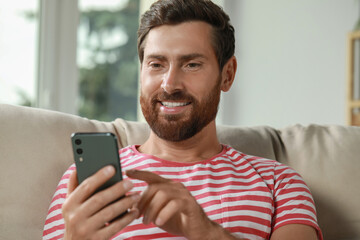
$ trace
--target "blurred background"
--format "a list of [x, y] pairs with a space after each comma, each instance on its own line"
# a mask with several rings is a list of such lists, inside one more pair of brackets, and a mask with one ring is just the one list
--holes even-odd
[[[136, 46], [136, 34], [140, 16], [154, 1], [146, 0], [18, 0], [10, 1], [0, 0], [0, 103], [39, 107], [74, 114], [93, 119], [111, 121], [118, 117], [135, 121], [143, 119], [138, 105], [139, 79], [139, 65]], [[248, 126], [267, 125], [279, 128], [294, 124], [347, 124], [346, 110], [347, 106], [348, 34], [354, 30], [359, 17], [359, 0], [302, 0], [219, 0], [214, 2], [222, 6], [229, 15], [236, 31], [236, 56], [238, 60], [238, 72], [231, 92], [223, 93], [217, 120], [219, 124]], [[354, 96], [359, 99], [359, 84], [355, 85]]]

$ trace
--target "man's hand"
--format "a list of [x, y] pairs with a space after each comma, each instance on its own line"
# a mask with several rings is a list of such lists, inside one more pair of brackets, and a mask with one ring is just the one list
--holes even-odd
[[183, 184], [167, 179], [163, 178], [152, 172], [136, 170], [128, 170], [126, 173], [129, 177], [147, 182], [149, 187], [143, 193], [140, 201], [138, 204], [138, 208], [143, 217], [144, 224], [148, 224], [152, 222], [159, 227], [169, 233], [182, 236], [192, 240], [197, 239], [236, 239], [219, 225], [209, 219], [200, 205]]
[[[128, 180], [122, 181], [104, 190], [94, 194], [96, 190], [114, 175], [115, 170], [111, 165], [100, 170], [92, 176], [88, 178], [79, 185], [77, 181], [76, 170], [71, 174], [68, 186], [68, 194], [62, 208], [63, 215], [65, 222], [65, 240], [74, 239], [78, 240], [83, 239], [108, 239], [122, 229], [139, 216], [139, 212], [136, 208], [130, 209], [139, 201], [140, 197], [138, 194], [124, 196], [134, 185]], [[130, 211], [118, 219], [112, 220], [129, 209]]]

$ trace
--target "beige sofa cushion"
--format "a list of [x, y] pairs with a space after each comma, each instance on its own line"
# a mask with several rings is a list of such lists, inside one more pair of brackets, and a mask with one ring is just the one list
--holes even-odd
[[[13, 106], [0, 104], [0, 239], [41, 239], [42, 229], [50, 202], [58, 181], [65, 170], [74, 160], [71, 153], [70, 136], [72, 132], [107, 131], [115, 133], [120, 140], [120, 147], [132, 144], [141, 144], [148, 136], [149, 130], [146, 124], [126, 121], [118, 119], [110, 123], [96, 121], [56, 112], [31, 108]], [[218, 126], [218, 135], [221, 142], [232, 146], [245, 153], [279, 160], [293, 167], [302, 175], [312, 191], [317, 205], [319, 221], [326, 239], [360, 239], [360, 189], [358, 185], [360, 181], [360, 128], [337, 126], [318, 126], [312, 125], [305, 127], [299, 125], [279, 130], [268, 127], [255, 127], [251, 128], [241, 127]]]
[[306, 127], [300, 125], [282, 129], [279, 133], [282, 140], [283, 148], [282, 153], [277, 160], [291, 166], [299, 172], [309, 186], [314, 196], [320, 225], [324, 231], [325, 239], [360, 239], [360, 128], [356, 127], [311, 125]]

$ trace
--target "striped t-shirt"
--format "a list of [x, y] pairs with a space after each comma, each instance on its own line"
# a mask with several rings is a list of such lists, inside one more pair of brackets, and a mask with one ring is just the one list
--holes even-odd
[[[314, 202], [310, 192], [300, 175], [290, 168], [276, 161], [247, 155], [236, 150], [229, 146], [224, 145], [222, 152], [210, 159], [193, 163], [180, 163], [160, 159], [151, 155], [143, 154], [137, 151], [137, 146], [130, 146], [120, 150], [121, 163], [123, 171], [130, 169], [135, 169], [151, 171], [169, 179], [183, 183], [202, 207], [210, 219], [216, 222], [237, 237], [248, 239], [269, 239], [272, 232], [276, 229], [287, 224], [304, 224], [314, 227], [318, 233], [319, 239], [323, 238], [317, 222]], [[61, 211], [61, 207], [66, 197], [68, 180], [71, 173], [76, 168], [73, 164], [63, 175], [52, 200], [44, 228], [43, 239], [62, 239], [64, 232], [64, 222]], [[144, 225], [141, 218], [135, 220], [111, 239], [183, 239], [184, 238], [171, 235], [152, 224]], [[148, 184], [132, 178], [134, 185], [132, 192], [143, 192]]]

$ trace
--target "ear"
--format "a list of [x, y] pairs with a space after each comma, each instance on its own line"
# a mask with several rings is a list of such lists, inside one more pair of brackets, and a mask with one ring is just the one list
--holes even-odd
[[235, 76], [237, 68], [237, 61], [235, 56], [232, 56], [224, 66], [222, 71], [221, 90], [225, 92], [229, 91], [234, 81]]

